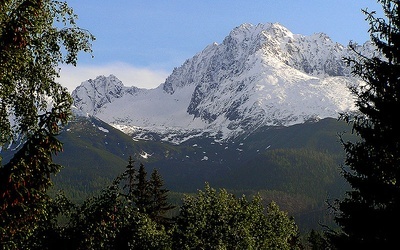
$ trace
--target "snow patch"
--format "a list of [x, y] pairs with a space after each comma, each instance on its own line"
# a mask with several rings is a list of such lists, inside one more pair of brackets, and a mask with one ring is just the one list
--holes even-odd
[[141, 157], [145, 159], [147, 159], [153, 155], [151, 154], [150, 154], [144, 151], [143, 151], [139, 154], [140, 156]]
[[103, 132], [108, 133], [109, 133], [109, 130], [99, 126], [98, 125], [98, 129]]

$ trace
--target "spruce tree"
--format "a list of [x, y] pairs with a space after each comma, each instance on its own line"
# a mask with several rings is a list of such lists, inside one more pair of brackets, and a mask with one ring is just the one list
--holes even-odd
[[150, 177], [149, 184], [151, 196], [151, 203], [150, 208], [148, 212], [149, 216], [155, 221], [164, 225], [167, 225], [169, 222], [168, 218], [165, 217], [166, 212], [176, 207], [168, 202], [168, 197], [167, 195], [169, 191], [168, 189], [164, 188], [164, 183], [162, 178], [158, 171], [154, 169]]
[[136, 176], [136, 187], [133, 192], [134, 194], [135, 201], [136, 207], [137, 207], [139, 212], [143, 213], [147, 213], [149, 209], [151, 202], [151, 195], [149, 191], [149, 182], [147, 179], [147, 173], [143, 164], [140, 164], [137, 175]]
[[134, 165], [134, 162], [130, 156], [127, 168], [123, 174], [114, 181], [117, 186], [123, 179], [125, 183], [123, 187], [125, 191], [123, 195], [131, 205], [138, 209], [139, 212], [147, 214], [149, 218], [156, 222], [165, 226], [169, 225], [169, 220], [165, 216], [166, 212], [174, 208], [174, 206], [169, 203], [167, 193], [170, 191], [164, 188], [164, 183], [162, 178], [158, 171], [154, 169], [149, 179], [147, 179], [147, 173], [143, 164], [140, 164], [139, 168], [136, 172]]
[[128, 183], [123, 187], [128, 189], [128, 195], [127, 193], [128, 201], [129, 199], [131, 203], [134, 199], [135, 180], [135, 175], [134, 162], [131, 156], [130, 155], [128, 164], [126, 168], [127, 168], [124, 174], [122, 174], [126, 176], [124, 177], [127, 178]]
[[345, 114], [341, 117], [351, 125], [353, 130], [361, 139], [356, 142], [343, 142], [346, 157], [343, 169], [344, 176], [353, 189], [346, 193], [346, 197], [338, 202], [338, 212], [335, 219], [342, 231], [331, 235], [332, 242], [339, 249], [389, 249], [398, 244], [398, 232], [397, 228], [400, 223], [400, 126], [399, 117], [400, 111], [400, 10], [399, 1], [380, 0], [385, 18], [377, 17], [375, 12], [364, 11], [366, 18], [370, 25], [370, 39], [377, 49], [375, 55], [367, 57], [359, 53], [357, 58], [346, 59], [352, 68], [353, 74], [360, 77], [365, 83], [357, 86], [352, 86], [351, 90], [356, 97], [356, 105], [359, 111], [355, 114]]

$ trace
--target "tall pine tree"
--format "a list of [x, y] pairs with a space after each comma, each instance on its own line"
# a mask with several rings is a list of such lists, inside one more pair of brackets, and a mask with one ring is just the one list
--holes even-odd
[[143, 164], [140, 164], [139, 168], [136, 172], [134, 165], [134, 162], [130, 156], [126, 171], [114, 181], [117, 186], [124, 179], [126, 183], [123, 187], [126, 193], [123, 195], [131, 205], [135, 206], [139, 212], [147, 214], [152, 220], [159, 224], [166, 226], [168, 226], [170, 221], [165, 215], [167, 212], [175, 207], [168, 202], [168, 194], [169, 190], [164, 187], [164, 183], [162, 177], [156, 169], [153, 170], [149, 179], [147, 177], [147, 173]]
[[399, 1], [380, 0], [385, 17], [381, 18], [376, 16], [376, 12], [364, 11], [366, 18], [370, 25], [370, 34], [372, 43], [377, 47], [377, 54], [371, 57], [367, 57], [361, 54], [356, 58], [346, 60], [352, 68], [353, 74], [365, 81], [365, 85], [353, 86], [351, 90], [357, 98], [356, 104], [360, 112], [354, 115], [346, 114], [341, 117], [351, 124], [355, 133], [359, 135], [361, 141], [355, 142], [344, 142], [344, 149], [346, 153], [344, 176], [352, 188], [343, 200], [338, 202], [338, 213], [335, 219], [342, 232], [331, 235], [332, 243], [339, 249], [389, 249], [398, 244], [398, 232], [397, 228], [400, 223], [400, 123], [398, 118], [400, 109], [400, 10]]
[[176, 207], [168, 202], [168, 194], [169, 190], [164, 187], [164, 182], [161, 176], [155, 168], [150, 176], [149, 185], [151, 196], [151, 203], [150, 208], [148, 212], [150, 218], [156, 222], [162, 224], [166, 226], [171, 222], [165, 215], [171, 209]]
[[151, 203], [151, 194], [149, 188], [149, 182], [147, 179], [147, 173], [143, 164], [140, 164], [138, 172], [136, 176], [135, 175], [136, 181], [136, 187], [133, 191], [133, 195], [134, 193], [136, 207], [137, 207], [139, 212], [144, 213], [148, 213], [149, 208]]
[[134, 201], [134, 197], [135, 179], [135, 175], [134, 162], [131, 156], [130, 155], [128, 164], [126, 168], [127, 168], [124, 174], [122, 175], [126, 178], [127, 178], [128, 183], [123, 187], [128, 189], [127, 193], [128, 191], [127, 197], [130, 202]]

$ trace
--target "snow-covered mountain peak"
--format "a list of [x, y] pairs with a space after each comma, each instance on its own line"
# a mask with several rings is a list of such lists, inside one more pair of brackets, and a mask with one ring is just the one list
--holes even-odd
[[230, 32], [229, 36], [239, 38], [237, 39], [243, 38], [250, 37], [258, 34], [259, 33], [271, 34], [277, 37], [293, 37], [293, 33], [290, 31], [285, 27], [279, 23], [260, 23], [256, 25], [254, 25], [249, 23], [245, 23], [235, 28]]
[[[205, 132], [217, 134], [223, 138], [228, 138], [243, 133], [250, 133], [260, 126], [285, 126], [326, 117], [336, 117], [338, 113], [354, 109], [353, 99], [346, 85], [358, 83], [357, 79], [352, 78], [342, 58], [353, 55], [349, 48], [333, 41], [325, 33], [318, 33], [308, 36], [293, 33], [278, 23], [257, 24], [244, 24], [232, 30], [220, 44], [216, 43], [211, 44], [175, 69], [162, 85], [152, 90], [142, 90], [135, 88], [125, 88], [115, 76], [101, 77], [85, 82], [73, 92], [76, 106], [84, 112], [95, 115], [130, 134], [140, 137], [149, 132], [161, 134], [164, 139], [177, 142], [184, 140], [179, 134], [192, 135]], [[362, 47], [364, 51], [369, 47]]]
[[84, 112], [92, 115], [97, 114], [101, 110], [103, 106], [109, 103], [113, 102], [113, 100], [120, 98], [126, 94], [132, 95], [140, 92], [140, 89], [136, 87], [125, 87], [122, 82], [115, 76], [111, 74], [107, 77], [103, 75], [99, 76], [94, 79], [90, 79], [84, 82], [79, 86], [72, 92], [72, 96], [74, 100], [74, 105]]
[[273, 58], [278, 61], [309, 75], [320, 76], [349, 76], [349, 70], [344, 63], [342, 57], [350, 53], [349, 48], [334, 42], [325, 33], [317, 33], [310, 36], [306, 36], [293, 33], [279, 23], [270, 23], [254, 25], [246, 23], [234, 28], [221, 44], [214, 43], [208, 46], [202, 51], [196, 54], [193, 58], [186, 60], [184, 64], [180, 67], [175, 69], [167, 79], [163, 87], [166, 92], [172, 94], [176, 89], [189, 84], [196, 84], [194, 80], [202, 82], [209, 80], [204, 79], [212, 76], [203, 73], [204, 71], [218, 73], [218, 77], [222, 78], [231, 77], [242, 73], [242, 69], [248, 67], [251, 62], [254, 58]]

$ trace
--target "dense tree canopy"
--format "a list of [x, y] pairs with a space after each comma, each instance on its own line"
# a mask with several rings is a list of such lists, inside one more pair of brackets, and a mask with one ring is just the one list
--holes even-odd
[[[69, 114], [69, 109], [72, 101], [66, 89], [55, 81], [58, 76], [60, 63], [76, 64], [78, 52], [82, 50], [90, 52], [90, 40], [94, 38], [86, 31], [77, 27], [75, 21], [76, 16], [66, 3], [52, 0], [3, 0], [0, 5], [0, 102], [0, 127], [1, 133], [0, 146], [17, 137], [28, 137], [40, 129], [52, 130], [57, 129], [51, 126], [57, 126], [59, 122], [65, 122]], [[50, 113], [54, 116], [52, 121], [49, 117]]]
[[158, 224], [154, 221], [145, 213], [140, 212], [129, 197], [125, 195], [116, 182], [114, 184], [104, 189], [100, 195], [87, 199], [83, 204], [73, 211], [71, 218], [71, 222], [67, 228], [67, 235], [65, 238], [69, 238], [69, 245], [66, 249], [154, 249], [170, 249], [170, 240], [163, 226]]
[[[133, 161], [130, 160], [127, 170], [116, 178], [109, 186], [105, 188], [97, 195], [89, 197], [81, 204], [73, 204], [63, 193], [59, 193], [55, 198], [44, 202], [43, 212], [37, 217], [35, 230], [32, 230], [31, 234], [16, 245], [8, 248], [15, 249], [66, 249], [70, 250], [77, 249], [154, 249], [171, 249], [171, 238], [164, 226], [166, 221], [162, 215], [165, 210], [162, 205], [167, 203], [162, 203], [158, 206], [159, 212], [151, 206], [138, 208], [140, 198], [135, 195], [138, 188], [137, 183], [129, 181], [136, 179], [140, 171], [134, 171]], [[153, 188], [149, 184], [143, 192], [152, 197], [164, 189], [162, 185]]]
[[207, 184], [204, 191], [200, 191], [196, 196], [188, 196], [184, 199], [183, 204], [180, 210], [180, 214], [177, 218], [174, 234], [174, 249], [295, 249], [298, 247], [296, 240], [298, 229], [293, 219], [288, 216], [285, 212], [280, 211], [278, 206], [273, 202], [269, 205], [265, 214], [259, 197], [255, 197], [252, 201], [248, 201], [245, 197], [238, 199], [223, 189], [218, 192]]
[[59, 72], [59, 63], [76, 64], [78, 52], [82, 51], [91, 52], [90, 41], [94, 39], [90, 33], [77, 27], [75, 21], [76, 17], [66, 3], [52, 0], [2, 0], [0, 4], [0, 146], [4, 151], [6, 145], [16, 141], [24, 143], [12, 160], [4, 166], [0, 165], [0, 227], [0, 242], [9, 246], [22, 241], [17, 237], [27, 237], [36, 226], [38, 217], [43, 210], [48, 198], [45, 193], [50, 184], [50, 175], [57, 172], [60, 167], [52, 162], [52, 155], [60, 151], [63, 145], [54, 137], [60, 132], [60, 126], [66, 123], [70, 116], [70, 107], [73, 101], [66, 89], [56, 82]]
[[364, 11], [370, 26], [371, 41], [377, 48], [375, 55], [368, 57], [361, 54], [355, 59], [347, 59], [355, 74], [365, 81], [364, 85], [354, 86], [350, 88], [357, 98], [356, 103], [360, 113], [354, 114], [345, 114], [342, 118], [352, 124], [354, 132], [360, 136], [361, 140], [357, 142], [344, 142], [344, 147], [346, 154], [344, 173], [345, 178], [350, 184], [353, 190], [347, 193], [347, 197], [338, 203], [338, 213], [335, 220], [343, 231], [332, 236], [334, 245], [340, 249], [389, 249], [398, 244], [398, 231], [394, 229], [400, 224], [400, 122], [398, 118], [400, 107], [400, 5], [399, 1], [380, 0], [385, 17], [377, 17], [375, 12]]

